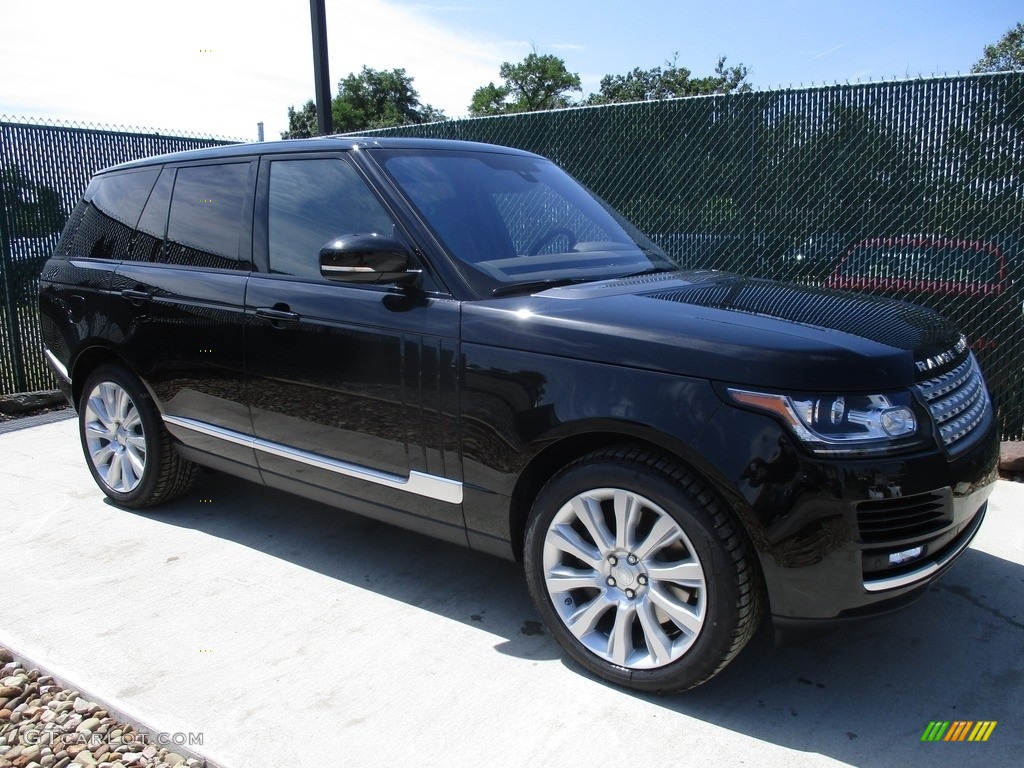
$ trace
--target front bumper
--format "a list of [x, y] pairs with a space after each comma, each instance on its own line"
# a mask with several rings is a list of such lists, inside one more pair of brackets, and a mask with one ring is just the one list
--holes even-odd
[[[999, 444], [995, 423], [990, 422], [955, 459], [937, 447], [907, 455], [853, 459], [823, 459], [806, 455], [773, 419], [727, 408], [716, 413], [720, 429], [704, 432], [730, 437], [717, 453], [710, 445], [701, 448], [719, 461], [719, 470], [731, 477], [732, 492], [739, 494], [737, 509], [759, 558], [776, 628], [839, 621], [886, 613], [909, 604], [952, 567], [963, 554], [981, 526], [997, 476]], [[749, 443], [753, 453], [737, 458], [736, 446]]]

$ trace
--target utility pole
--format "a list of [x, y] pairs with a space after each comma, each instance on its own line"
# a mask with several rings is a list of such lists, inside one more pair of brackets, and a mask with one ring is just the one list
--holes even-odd
[[333, 132], [331, 106], [331, 94], [328, 65], [328, 57], [325, 12], [325, 0], [310, 0], [310, 6], [314, 64], [315, 92], [316, 99], [318, 135], [328, 135]]

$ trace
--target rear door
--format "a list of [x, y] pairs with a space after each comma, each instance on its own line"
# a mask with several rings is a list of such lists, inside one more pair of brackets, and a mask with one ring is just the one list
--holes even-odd
[[251, 267], [251, 232], [253, 197], [257, 162], [245, 159], [164, 168], [140, 219], [134, 253], [138, 259], [124, 262], [116, 270], [112, 295], [112, 338], [119, 340], [126, 358], [152, 389], [171, 432], [185, 444], [230, 461], [254, 466], [254, 453], [246, 438], [251, 438], [252, 422], [243, 396], [243, 312], [246, 283]]

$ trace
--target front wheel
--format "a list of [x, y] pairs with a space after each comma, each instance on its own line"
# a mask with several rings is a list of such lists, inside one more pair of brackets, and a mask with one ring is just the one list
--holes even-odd
[[620, 447], [594, 453], [563, 469], [550, 480], [536, 500], [527, 531], [524, 556], [527, 579], [535, 605], [557, 641], [572, 658], [605, 680], [638, 690], [667, 693], [694, 687], [712, 677], [735, 657], [755, 632], [761, 616], [760, 586], [749, 549], [724, 505], [709, 489], [683, 467], [638, 447]]
[[179, 456], [152, 400], [136, 376], [120, 365], [110, 364], [97, 368], [86, 381], [78, 409], [81, 442], [90, 471], [99, 488], [116, 503], [129, 508], [144, 508], [168, 501], [186, 491], [197, 475], [197, 466]]

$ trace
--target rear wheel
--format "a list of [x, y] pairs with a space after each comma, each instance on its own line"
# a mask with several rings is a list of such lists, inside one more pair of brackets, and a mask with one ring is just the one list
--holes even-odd
[[197, 466], [179, 456], [152, 400], [136, 376], [120, 365], [105, 365], [96, 369], [87, 379], [79, 406], [79, 425], [82, 444], [89, 469], [102, 491], [117, 504], [132, 508], [141, 508], [163, 503], [183, 493], [193, 483], [198, 470]]
[[526, 535], [525, 564], [531, 595], [545, 623], [568, 654], [592, 672], [609, 681], [642, 691], [673, 692], [697, 686], [715, 674], [735, 657], [755, 632], [761, 616], [760, 591], [751, 553], [724, 505], [703, 483], [679, 465], [638, 447], [622, 447], [593, 453], [562, 470], [549, 481], [536, 500]]

